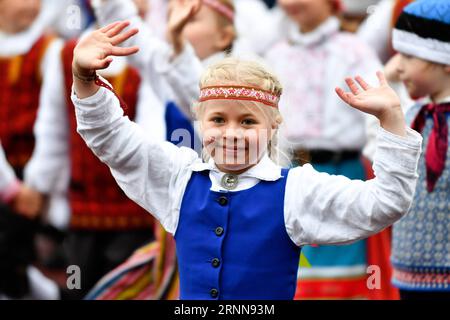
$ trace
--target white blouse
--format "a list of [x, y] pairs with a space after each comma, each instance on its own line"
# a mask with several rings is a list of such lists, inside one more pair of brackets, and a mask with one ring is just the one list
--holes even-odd
[[[377, 150], [373, 166], [377, 178], [367, 181], [351, 180], [343, 176], [335, 176], [315, 171], [310, 164], [290, 170], [287, 179], [284, 207], [284, 218], [287, 231], [293, 242], [300, 246], [308, 244], [343, 244], [367, 237], [390, 225], [407, 213], [412, 200], [418, 176], [417, 167], [421, 149], [421, 135], [411, 129], [407, 129], [407, 137], [401, 137], [380, 129], [378, 139]], [[181, 203], [185, 189], [193, 171], [209, 170], [213, 190], [221, 190], [219, 181], [223, 175], [212, 162], [204, 163], [192, 149], [176, 146], [168, 142], [157, 141], [146, 136], [140, 127], [125, 117], [115, 96], [108, 89], [100, 88], [95, 95], [81, 100], [73, 92], [72, 99], [76, 107], [78, 131], [95, 154], [110, 167], [112, 173], [119, 185], [129, 197], [156, 217], [168, 232], [174, 234], [177, 228]], [[257, 165], [239, 175], [238, 190], [247, 189], [262, 180], [272, 181], [280, 178], [281, 168], [265, 156]]]

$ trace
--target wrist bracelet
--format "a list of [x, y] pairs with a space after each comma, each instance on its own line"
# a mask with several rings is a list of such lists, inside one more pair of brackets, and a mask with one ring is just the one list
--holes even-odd
[[79, 80], [86, 83], [91, 82], [96, 80], [98, 76], [97, 75], [96, 71], [93, 71], [93, 73], [91, 75], [85, 76], [79, 74], [74, 70], [76, 69], [72, 69], [73, 76]]

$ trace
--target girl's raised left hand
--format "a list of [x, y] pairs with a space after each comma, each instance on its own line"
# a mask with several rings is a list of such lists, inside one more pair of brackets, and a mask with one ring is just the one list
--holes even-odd
[[403, 136], [406, 136], [405, 121], [399, 98], [395, 91], [389, 86], [382, 72], [377, 72], [377, 76], [379, 80], [379, 87], [372, 87], [363, 79], [359, 76], [355, 77], [356, 82], [351, 78], [346, 78], [345, 80], [351, 92], [346, 92], [340, 88], [336, 88], [336, 92], [342, 100], [354, 108], [377, 117], [380, 121], [381, 126], [385, 129], [395, 134]]
[[137, 33], [138, 29], [123, 30], [131, 24], [127, 21], [119, 21], [97, 30], [82, 38], [74, 49], [74, 56], [72, 64], [72, 69], [74, 76], [74, 87], [78, 98], [85, 98], [91, 96], [97, 92], [99, 88], [95, 83], [95, 71], [107, 68], [110, 64], [114, 56], [127, 56], [135, 53], [140, 49], [137, 47], [119, 47], [119, 45]]

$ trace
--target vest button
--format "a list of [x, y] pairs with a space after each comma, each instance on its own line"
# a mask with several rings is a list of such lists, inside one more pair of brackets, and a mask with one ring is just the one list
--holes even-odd
[[228, 204], [228, 200], [227, 197], [223, 196], [222, 196], [220, 197], [219, 197], [217, 201], [218, 201], [218, 203], [222, 206], [226, 206]]
[[213, 289], [210, 290], [210, 294], [212, 298], [217, 298], [219, 294], [218, 290], [213, 288]]
[[219, 266], [220, 264], [220, 260], [218, 258], [214, 258], [211, 263], [214, 268], [220, 267]]
[[224, 232], [224, 229], [221, 227], [217, 227], [215, 230], [215, 234], [218, 236], [222, 236]]

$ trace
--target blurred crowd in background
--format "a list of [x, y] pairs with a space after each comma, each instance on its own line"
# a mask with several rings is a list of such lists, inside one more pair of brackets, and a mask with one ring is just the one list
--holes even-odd
[[[182, 13], [183, 0], [0, 0], [0, 138], [3, 149], [0, 185], [1, 204], [0, 217], [0, 299], [176, 299], [178, 286], [174, 243], [170, 236], [143, 210], [126, 197], [113, 180], [107, 167], [96, 158], [77, 135], [73, 106], [70, 101], [72, 55], [77, 39], [87, 32], [117, 20], [138, 21], [140, 53], [134, 57], [118, 59], [103, 73], [128, 106], [128, 115], [155, 138], [193, 147], [196, 142], [196, 126], [188, 111], [196, 93], [184, 93], [183, 80], [177, 88], [148, 74], [142, 63], [159, 46], [154, 61], [154, 71], [170, 75], [172, 68], [182, 68], [194, 53], [203, 66], [229, 54], [260, 59], [280, 77], [284, 88], [282, 110], [285, 122], [283, 147], [290, 151], [293, 165], [302, 165], [305, 161], [315, 163], [316, 169], [357, 179], [369, 179], [374, 175], [369, 165], [375, 153], [377, 121], [345, 106], [334, 93], [335, 86], [344, 86], [344, 77], [359, 75], [376, 84], [376, 70], [383, 70], [401, 98], [404, 111], [419, 97], [412, 97], [396, 77], [395, 52], [391, 44], [392, 30], [401, 11], [412, 0], [278, 0], [204, 0], [200, 11], [182, 26], [187, 45], [178, 53], [175, 43], [171, 43], [177, 13]], [[399, 299], [398, 291], [391, 285], [392, 267], [390, 262], [391, 230], [386, 230], [374, 237], [340, 248], [316, 247], [304, 248], [299, 271], [298, 299]], [[380, 265], [382, 276], [382, 289], [374, 290], [367, 289], [368, 265]], [[173, 133], [181, 127], [191, 134], [187, 140]], [[211, 24], [212, 14], [219, 14], [218, 25]], [[170, 58], [174, 51], [178, 56], [173, 62]]]

